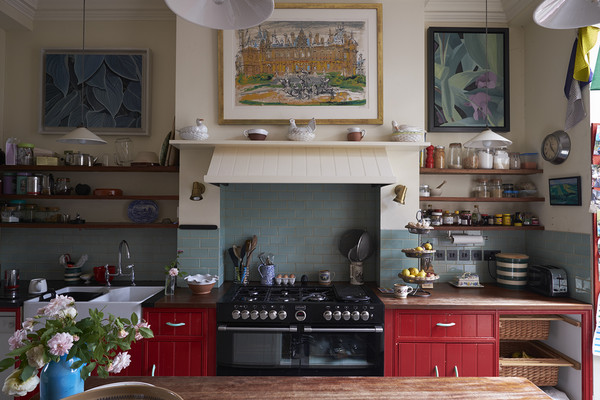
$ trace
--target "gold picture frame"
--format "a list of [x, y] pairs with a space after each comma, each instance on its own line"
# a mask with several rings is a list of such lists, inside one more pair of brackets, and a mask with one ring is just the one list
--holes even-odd
[[218, 32], [218, 114], [219, 124], [288, 124], [290, 117], [303, 124], [314, 117], [319, 124], [383, 124], [382, 31], [382, 4], [355, 4], [283, 3], [276, 5], [272, 16], [257, 27], [242, 30]]

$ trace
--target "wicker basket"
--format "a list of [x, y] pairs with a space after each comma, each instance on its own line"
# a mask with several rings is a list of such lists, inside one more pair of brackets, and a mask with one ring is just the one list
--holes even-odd
[[[555, 386], [558, 382], [558, 378], [559, 366], [547, 366], [538, 364], [557, 362], [555, 363], [560, 363], [561, 359], [539, 347], [533, 342], [521, 341], [500, 341], [500, 371], [499, 375], [503, 377], [524, 377], [528, 379], [537, 386]], [[531, 358], [513, 358], [512, 353], [525, 351]]]
[[550, 320], [524, 319], [502, 319], [501, 317], [499, 329], [500, 339], [519, 340], [546, 340], [548, 337], [550, 324]]

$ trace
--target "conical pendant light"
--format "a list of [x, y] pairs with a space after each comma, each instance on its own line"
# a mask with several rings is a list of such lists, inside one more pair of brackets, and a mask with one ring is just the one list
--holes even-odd
[[[485, 117], [486, 129], [476, 136], [463, 144], [464, 147], [471, 148], [477, 148], [481, 149], [485, 148], [502, 147], [506, 147], [512, 144], [513, 142], [494, 132], [489, 128], [488, 119], [489, 83], [486, 83], [486, 94], [488, 98], [485, 104], [485, 111], [484, 115]], [[488, 40], [488, 1], [486, 0], [485, 5], [485, 48], [486, 70], [488, 78], [489, 80]]]
[[535, 23], [541, 26], [552, 29], [570, 29], [590, 26], [600, 24], [600, 3], [596, 0], [545, 0], [536, 8], [533, 15], [533, 19]]
[[164, 0], [168, 7], [177, 15], [186, 20], [199, 25], [215, 29], [244, 29], [256, 26], [270, 17], [274, 8], [274, 0]]
[[86, 0], [83, 0], [83, 18], [82, 51], [81, 74], [81, 89], [80, 96], [81, 118], [81, 125], [74, 130], [58, 139], [56, 140], [61, 143], [82, 144], [106, 144], [107, 142], [96, 135], [85, 127], [84, 110], [84, 102], [83, 98], [84, 94], [85, 72], [84, 66], [85, 64], [85, 27], [86, 19], [85, 15], [86, 5]]

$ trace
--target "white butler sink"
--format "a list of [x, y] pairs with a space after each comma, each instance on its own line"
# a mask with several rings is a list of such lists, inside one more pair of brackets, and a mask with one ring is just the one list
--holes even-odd
[[[106, 314], [110, 313], [118, 317], [130, 318], [132, 313], [136, 313], [141, 319], [141, 304], [147, 299], [165, 289], [161, 286], [142, 286], [112, 287], [102, 286], [76, 287], [71, 286], [56, 290], [56, 295], [65, 295], [72, 296], [75, 300], [75, 306], [78, 312], [77, 320], [87, 317], [90, 309], [98, 309]], [[23, 310], [24, 318], [32, 317], [37, 315], [37, 310], [48, 304], [48, 301], [40, 301], [39, 296], [25, 301], [23, 305]]]

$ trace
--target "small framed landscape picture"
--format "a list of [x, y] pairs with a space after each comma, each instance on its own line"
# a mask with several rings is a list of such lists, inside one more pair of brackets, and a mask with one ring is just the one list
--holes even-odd
[[582, 205], [581, 194], [581, 176], [576, 176], [575, 177], [557, 178], [549, 179], [549, 187], [550, 205], [580, 206]]

